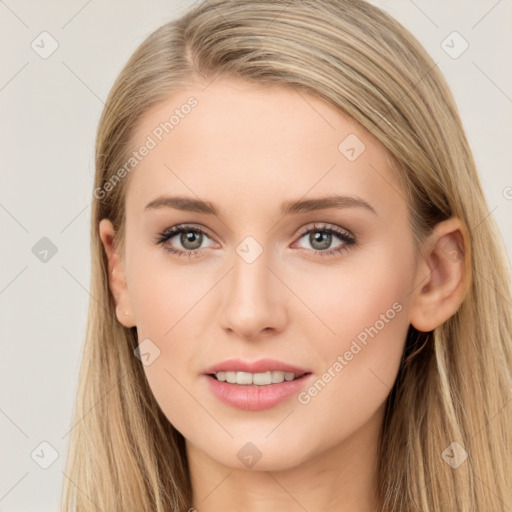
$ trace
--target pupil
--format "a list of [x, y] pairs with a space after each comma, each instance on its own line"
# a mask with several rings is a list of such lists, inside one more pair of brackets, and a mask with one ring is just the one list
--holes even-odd
[[[196, 232], [189, 231], [181, 234], [181, 241], [182, 245], [187, 249], [192, 250], [199, 248], [201, 244], [201, 234]], [[198, 237], [195, 241], [194, 245], [194, 238]], [[192, 244], [190, 245], [187, 244]]]
[[[310, 233], [310, 242], [312, 246], [316, 249], [325, 249], [329, 247], [331, 240], [332, 234], [318, 231]], [[315, 246], [318, 241], [319, 245]]]

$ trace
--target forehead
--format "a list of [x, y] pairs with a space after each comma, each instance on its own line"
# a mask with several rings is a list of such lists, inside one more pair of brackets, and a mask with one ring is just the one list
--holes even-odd
[[399, 185], [389, 166], [386, 150], [377, 139], [351, 118], [318, 96], [286, 87], [265, 87], [238, 80], [218, 79], [207, 85], [196, 85], [177, 92], [161, 103], [148, 110], [138, 124], [132, 139], [132, 148], [136, 151], [145, 146], [149, 148], [131, 172], [126, 201], [139, 211], [156, 196], [168, 193], [212, 199], [227, 212], [231, 203], [252, 213], [270, 208], [276, 198], [276, 210], [282, 201], [310, 195], [316, 197], [334, 192], [356, 195], [383, 208], [403, 199], [398, 193]]

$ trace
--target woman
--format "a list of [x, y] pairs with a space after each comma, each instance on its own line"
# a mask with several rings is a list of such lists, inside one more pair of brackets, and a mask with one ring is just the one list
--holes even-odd
[[387, 511], [496, 511], [511, 508], [511, 349], [510, 277], [452, 95], [438, 69], [416, 39], [386, 13], [363, 1], [206, 1], [150, 35], [129, 60], [111, 90], [98, 130], [92, 224], [92, 278], [89, 320], [63, 497], [63, 510], [148, 511], [286, 510]]

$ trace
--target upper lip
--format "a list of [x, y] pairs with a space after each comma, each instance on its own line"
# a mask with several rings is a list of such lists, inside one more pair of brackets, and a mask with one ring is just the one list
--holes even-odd
[[310, 373], [310, 371], [281, 361], [270, 359], [262, 359], [255, 361], [244, 361], [240, 359], [230, 359], [214, 365], [208, 368], [203, 372], [206, 374], [212, 374], [223, 371], [239, 371], [251, 373], [264, 373], [270, 371], [280, 371], [292, 373], [299, 375], [306, 373]]

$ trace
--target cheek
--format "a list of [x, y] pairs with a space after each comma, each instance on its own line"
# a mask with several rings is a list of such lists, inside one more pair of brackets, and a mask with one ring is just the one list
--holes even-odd
[[[324, 342], [315, 346], [316, 356], [323, 363], [320, 378], [298, 400], [314, 415], [313, 410], [322, 411], [334, 403], [339, 406], [332, 409], [332, 421], [337, 421], [340, 428], [360, 426], [383, 404], [394, 383], [402, 356], [409, 324], [409, 307], [414, 258], [411, 248], [389, 248], [382, 247], [361, 258], [350, 269], [344, 268], [337, 273], [331, 273], [330, 279], [315, 280], [317, 285], [321, 284], [325, 293], [310, 294], [311, 303], [331, 332], [324, 337]], [[312, 323], [308, 338], [314, 339]], [[351, 418], [350, 425], [346, 421], [347, 416]]]
[[[353, 255], [337, 267], [325, 268], [318, 267], [312, 277], [312, 272], [299, 272], [292, 276], [295, 288], [314, 315], [302, 315], [302, 323], [311, 331], [308, 339], [316, 339], [321, 332], [324, 343], [315, 345], [316, 348], [324, 347], [327, 353], [337, 350], [348, 350], [352, 340], [357, 338], [362, 344], [371, 339], [393, 339], [409, 325], [407, 313], [412, 289], [414, 266], [413, 255], [409, 247], [397, 248], [388, 246], [383, 243]], [[312, 331], [316, 328], [316, 336]]]
[[170, 422], [180, 431], [188, 431], [191, 425], [204, 421], [203, 412], [190, 393], [190, 381], [193, 374], [197, 373], [196, 352], [196, 340], [200, 341], [199, 332], [201, 325], [197, 318], [204, 320], [204, 307], [207, 302], [203, 298], [211, 287], [208, 279], [197, 279], [197, 275], [191, 267], [171, 265], [165, 254], [155, 257], [155, 250], [151, 253], [135, 249], [130, 253], [129, 270], [130, 301], [136, 316], [138, 339], [143, 353], [149, 354], [146, 361], [143, 355], [143, 368], [154, 397]]
[[182, 264], [176, 264], [176, 258], [166, 253], [165, 249], [158, 247], [146, 249], [136, 249], [132, 251], [128, 271], [130, 277], [129, 290], [130, 302], [135, 313], [139, 335], [162, 340], [165, 344], [186, 326], [190, 327], [191, 319], [201, 307], [201, 300], [211, 287], [207, 272], [204, 279], [197, 279], [197, 272], [192, 265]]

